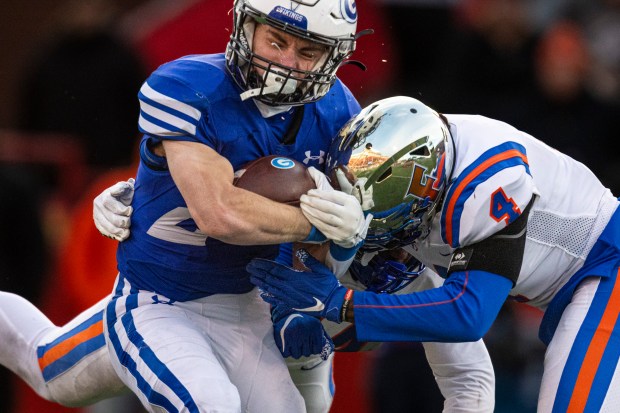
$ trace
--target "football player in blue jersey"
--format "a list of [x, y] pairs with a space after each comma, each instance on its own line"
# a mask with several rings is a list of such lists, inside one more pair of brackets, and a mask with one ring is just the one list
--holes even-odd
[[[320, 242], [326, 238], [314, 229], [299, 209], [281, 204], [233, 186], [233, 172], [247, 162], [271, 154], [287, 156], [321, 170], [325, 165], [324, 155], [338, 129], [361, 108], [350, 92], [336, 77], [336, 70], [355, 50], [357, 10], [353, 0], [235, 0], [233, 12], [233, 30], [225, 54], [187, 56], [160, 66], [145, 82], [139, 92], [140, 111], [139, 128], [144, 135], [140, 147], [141, 159], [135, 182], [131, 236], [119, 246], [117, 256], [119, 274], [104, 316], [105, 339], [115, 371], [149, 411], [293, 412], [305, 411], [304, 401], [294, 385], [273, 337], [270, 307], [262, 301], [244, 268], [252, 257], [276, 257], [278, 244], [295, 241]], [[350, 249], [362, 241], [368, 221], [354, 196], [338, 193], [349, 207], [341, 210], [339, 225], [327, 235], [338, 245]], [[294, 323], [315, 323], [301, 314]]]
[[[285, 305], [304, 313], [338, 322], [354, 322], [358, 340], [463, 342], [478, 339], [486, 333], [508, 296], [545, 311], [538, 336], [548, 345], [538, 403], [538, 412], [620, 412], [620, 322], [620, 230], [619, 201], [587, 167], [506, 123], [474, 115], [441, 115], [413, 98], [394, 97], [371, 104], [342, 129], [334, 144], [336, 152], [350, 152], [349, 168], [373, 187], [373, 218], [358, 261], [358, 270], [382, 251], [401, 248], [445, 278], [440, 288], [400, 295], [377, 294], [371, 291], [355, 292], [342, 285], [326, 267], [301, 250], [300, 258], [312, 272], [300, 272], [271, 260], [255, 259], [248, 267], [253, 281], [264, 290], [264, 298], [273, 305]], [[299, 200], [312, 213], [306, 215], [317, 228], [322, 229], [336, 207], [323, 193], [310, 191]], [[362, 148], [369, 142], [378, 153], [370, 160]]]

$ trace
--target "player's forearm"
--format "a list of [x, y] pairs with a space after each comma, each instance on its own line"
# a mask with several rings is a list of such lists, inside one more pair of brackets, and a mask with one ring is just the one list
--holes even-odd
[[206, 224], [207, 234], [224, 242], [239, 245], [251, 245], [274, 244], [304, 240], [311, 230], [311, 226], [298, 208], [275, 202], [263, 197], [244, 190], [233, 187], [226, 198], [227, 202], [219, 211], [211, 216]]
[[170, 172], [198, 228], [208, 236], [230, 244], [247, 245], [277, 244], [305, 239], [310, 231], [311, 226], [299, 209], [275, 202], [251, 192], [233, 186], [233, 168], [229, 161], [207, 146], [193, 142], [177, 141], [163, 141]]
[[325, 264], [334, 274], [339, 280], [344, 276], [352, 262], [355, 255], [361, 244], [357, 244], [356, 246], [349, 248], [343, 247], [335, 243], [331, 242], [325, 258]]
[[353, 319], [356, 325], [358, 340], [363, 341], [428, 341], [451, 342], [476, 341], [484, 335], [494, 320], [512, 285], [508, 279], [494, 274], [478, 271], [470, 271], [453, 274], [442, 287], [416, 293], [401, 295], [376, 294], [365, 292], [356, 292], [353, 297], [353, 305], [347, 309], [346, 321]]

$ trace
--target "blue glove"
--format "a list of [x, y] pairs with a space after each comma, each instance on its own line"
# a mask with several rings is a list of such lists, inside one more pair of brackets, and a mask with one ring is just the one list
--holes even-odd
[[274, 328], [274, 339], [283, 357], [292, 357], [297, 359], [303, 356], [320, 355], [322, 360], [327, 360], [329, 356], [334, 350], [334, 344], [330, 337], [325, 331], [320, 320], [316, 318], [303, 314], [288, 311], [283, 314], [278, 314], [277, 307], [272, 313]]
[[296, 255], [309, 271], [299, 271], [274, 261], [263, 259], [254, 259], [245, 267], [251, 276], [251, 281], [261, 289], [263, 299], [272, 305], [288, 307], [298, 312], [316, 317], [322, 317], [337, 323], [341, 323], [341, 312], [347, 288], [343, 287], [329, 269], [314, 258], [305, 249], [299, 249]]

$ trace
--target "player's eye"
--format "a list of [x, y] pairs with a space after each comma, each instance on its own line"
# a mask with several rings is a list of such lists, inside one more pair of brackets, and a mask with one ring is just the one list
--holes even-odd
[[316, 53], [312, 52], [300, 52], [301, 56], [306, 59], [311, 60], [315, 59]]
[[314, 61], [318, 60], [322, 55], [322, 51], [314, 49], [304, 49], [300, 50], [299, 55], [304, 59]]

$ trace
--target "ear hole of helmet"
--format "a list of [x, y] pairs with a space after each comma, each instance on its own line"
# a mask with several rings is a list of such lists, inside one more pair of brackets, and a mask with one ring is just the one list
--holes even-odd
[[429, 149], [427, 145], [420, 147], [417, 148], [413, 151], [408, 154], [411, 156], [420, 156], [427, 157], [431, 156], [430, 150]]
[[375, 181], [378, 183], [380, 183], [384, 181], [389, 178], [392, 174], [392, 168], [390, 167]]

